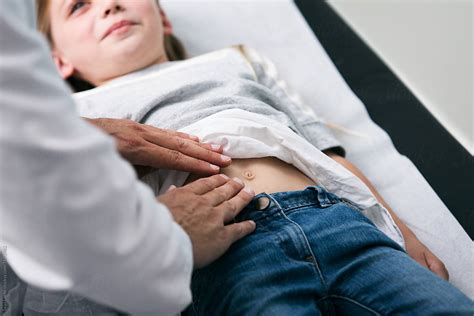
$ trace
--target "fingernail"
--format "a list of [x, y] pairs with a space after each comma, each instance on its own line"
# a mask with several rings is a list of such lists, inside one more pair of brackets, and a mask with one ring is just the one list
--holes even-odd
[[214, 171], [218, 171], [221, 169], [217, 166], [212, 164], [209, 164], [211, 169], [213, 169]]
[[230, 178], [226, 175], [224, 174], [223, 174], [219, 174], [220, 176], [227, 180]]
[[221, 146], [220, 145], [212, 144], [211, 143], [211, 148], [214, 150], [219, 150]]
[[227, 162], [231, 160], [231, 158], [227, 156], [223, 155], [221, 155], [221, 159], [223, 162]]
[[255, 195], [255, 194], [254, 190], [250, 187], [246, 186], [243, 190], [251, 195]]
[[255, 228], [256, 227], [256, 223], [254, 221], [250, 220], [248, 222]]
[[198, 136], [190, 135], [191, 139], [195, 141], [199, 142], [199, 137]]
[[233, 180], [238, 183], [242, 185], [244, 185], [244, 182], [240, 179], [238, 177], [234, 177]]

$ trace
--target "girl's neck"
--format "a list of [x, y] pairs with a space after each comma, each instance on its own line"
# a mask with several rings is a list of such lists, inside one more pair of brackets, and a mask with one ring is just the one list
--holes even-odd
[[106, 79], [99, 82], [95, 84], [96, 87], [104, 85], [116, 80], [134, 73], [140, 72], [141, 71], [152, 67], [156, 65], [163, 64], [165, 64], [169, 62], [169, 60], [166, 54], [166, 52], [164, 55], [160, 55], [156, 60], [140, 68], [136, 69], [124, 74]]

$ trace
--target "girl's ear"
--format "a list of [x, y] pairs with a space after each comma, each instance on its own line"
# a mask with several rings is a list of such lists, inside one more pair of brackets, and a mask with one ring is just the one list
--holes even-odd
[[170, 21], [167, 17], [160, 5], [159, 8], [164, 30], [164, 35], [171, 35], [173, 32], [172, 25]]
[[75, 70], [73, 65], [65, 58], [58, 52], [55, 50], [53, 50], [52, 55], [53, 59], [60, 74], [63, 79], [67, 79], [68, 78], [73, 74]]

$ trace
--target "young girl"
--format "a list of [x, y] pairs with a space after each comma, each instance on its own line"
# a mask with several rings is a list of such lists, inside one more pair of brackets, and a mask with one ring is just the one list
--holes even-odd
[[[75, 95], [80, 113], [88, 117], [128, 118], [139, 122], [198, 135], [204, 141], [224, 144], [224, 152], [233, 158], [233, 165], [220, 171], [232, 177], [239, 177], [259, 194], [235, 220], [253, 219], [257, 224], [256, 231], [232, 246], [224, 256], [205, 268], [195, 271], [192, 284], [194, 300], [188, 314], [242, 315], [342, 313], [346, 314], [431, 313], [473, 314], [473, 306], [471, 301], [442, 278], [447, 279], [447, 272], [442, 264], [395, 215], [360, 171], [343, 158], [345, 152], [313, 112], [287, 91], [283, 82], [276, 77], [274, 66], [254, 50], [242, 45], [228, 48], [185, 60], [184, 50], [172, 33], [171, 24], [156, 0], [108, 0], [86, 1], [76, 0], [56, 1], [39, 0], [38, 15], [40, 28], [50, 41], [53, 57], [60, 73], [77, 91], [92, 88]], [[161, 170], [144, 179], [159, 193], [194, 180], [198, 176], [179, 172]]]

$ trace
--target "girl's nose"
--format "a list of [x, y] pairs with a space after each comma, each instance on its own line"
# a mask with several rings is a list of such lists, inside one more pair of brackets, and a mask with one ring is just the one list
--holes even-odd
[[118, 12], [120, 12], [124, 10], [124, 8], [122, 4], [120, 4], [120, 1], [116, 0], [111, 0], [107, 1], [104, 1], [103, 16], [104, 17], [106, 17], [110, 15], [110, 14], [114, 14]]

